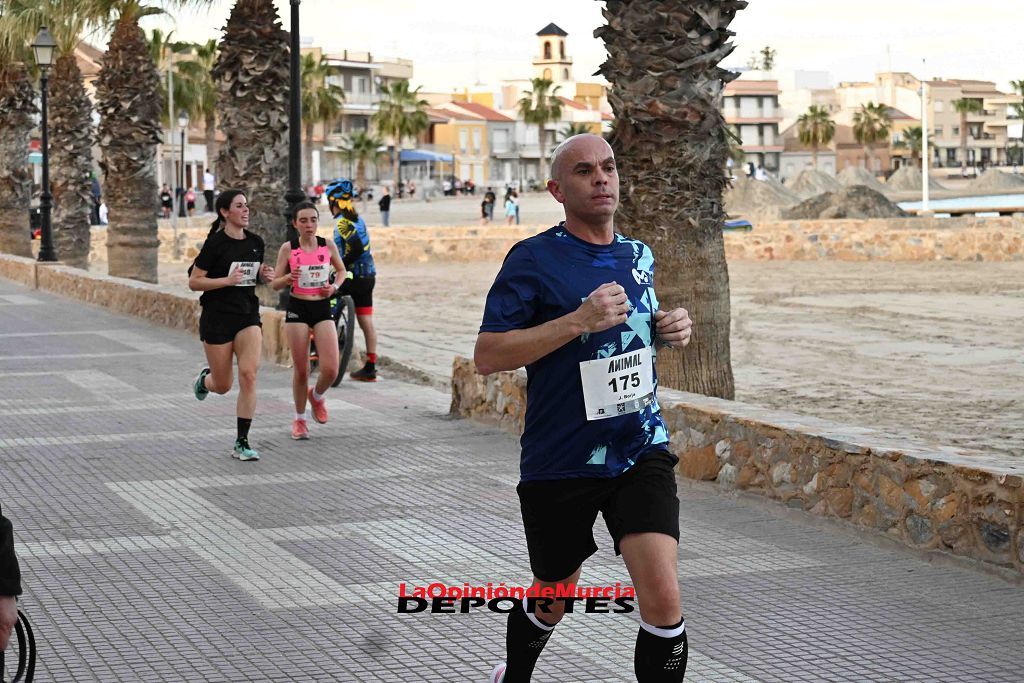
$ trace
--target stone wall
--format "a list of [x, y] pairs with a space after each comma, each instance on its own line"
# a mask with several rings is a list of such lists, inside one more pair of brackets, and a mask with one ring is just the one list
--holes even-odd
[[725, 237], [726, 256], [730, 260], [839, 260], [926, 261], [943, 259], [962, 261], [1018, 261], [1024, 259], [1024, 220], [1020, 216], [1006, 217], [982, 217], [967, 216], [955, 218], [915, 217], [911, 218], [774, 221], [757, 223], [751, 232], [726, 232]]
[[[161, 290], [158, 286], [133, 280], [95, 274], [59, 264], [40, 264], [30, 259], [0, 254], [0, 276], [33, 288], [71, 298], [197, 335], [200, 310], [197, 295], [187, 296]], [[262, 307], [261, 316], [263, 327], [263, 357], [271, 362], [288, 363], [290, 356], [284, 330], [283, 312]]]
[[[1014, 464], [980, 453], [930, 445], [870, 430], [677, 391], [660, 390], [659, 401], [671, 434], [671, 448], [680, 458], [679, 473], [688, 478], [714, 482], [720, 489], [748, 491], [818, 515], [839, 519], [866, 530], [873, 530], [913, 548], [967, 557], [1024, 575], [1024, 464]], [[525, 409], [525, 371], [479, 376], [470, 359], [457, 358], [453, 365], [451, 413], [497, 425], [514, 434], [521, 434]]]
[[[919, 218], [774, 221], [756, 223], [752, 232], [726, 232], [725, 237], [726, 255], [731, 260], [815, 260], [819, 259], [909, 261], [944, 259], [978, 261], [1024, 260], [1024, 219], [1018, 217], [969, 217], [956, 218]], [[548, 225], [439, 226], [371, 228], [373, 254], [383, 263], [500, 261], [515, 242], [547, 229]], [[193, 218], [190, 224], [175, 231], [167, 225], [160, 226], [160, 262], [190, 262], [197, 254], [208, 233], [210, 221]], [[93, 227], [90, 262], [106, 262], [106, 228]], [[328, 236], [329, 230], [321, 229], [321, 234]]]

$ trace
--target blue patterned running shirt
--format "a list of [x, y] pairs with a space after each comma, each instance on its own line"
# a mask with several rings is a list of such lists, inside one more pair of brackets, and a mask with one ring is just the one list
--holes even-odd
[[[516, 244], [508, 254], [487, 296], [481, 332], [498, 333], [533, 327], [571, 313], [600, 285], [613, 281], [624, 287], [631, 307], [627, 322], [602, 332], [582, 335], [526, 367], [528, 378], [525, 430], [521, 440], [521, 481], [588, 477], [616, 477], [628, 469], [645, 453], [668, 449], [668, 433], [656, 399], [657, 376], [654, 367], [654, 312], [659, 309], [653, 285], [654, 258], [649, 246], [616, 233], [612, 244], [598, 245], [579, 240], [561, 224]], [[608, 391], [622, 391], [624, 386], [640, 388], [610, 401]], [[589, 374], [586, 399], [582, 375]]]

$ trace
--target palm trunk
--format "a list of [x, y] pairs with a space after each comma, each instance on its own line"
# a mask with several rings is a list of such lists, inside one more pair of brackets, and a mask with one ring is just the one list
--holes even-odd
[[603, 12], [608, 24], [594, 33], [604, 40], [610, 57], [599, 69], [612, 85], [609, 95], [617, 123], [614, 143], [622, 186], [617, 224], [648, 244], [657, 258], [655, 278], [662, 311], [684, 306], [694, 321], [694, 336], [686, 349], [660, 351], [657, 361], [659, 383], [664, 386], [730, 399], [735, 396], [729, 342], [730, 322], [729, 281], [722, 234], [725, 215], [722, 198], [728, 180], [721, 171], [729, 154], [728, 134], [716, 95], [736, 76], [717, 65], [733, 51], [727, 28], [738, 10], [746, 6], [744, 0], [696, 0], [685, 4], [661, 0], [635, 0], [631, 2], [609, 2]]
[[161, 133], [160, 120], [162, 104], [159, 92], [160, 77], [149, 53], [145, 35], [134, 18], [123, 16], [115, 25], [97, 82], [98, 109], [100, 114], [99, 143], [103, 153], [102, 168], [104, 172], [109, 219], [107, 238], [109, 274], [155, 283], [157, 279], [158, 238], [155, 203], [158, 190], [155, 174], [155, 156]]
[[399, 178], [400, 156], [400, 146], [396, 139], [392, 161], [392, 173], [393, 171], [392, 183], [394, 186], [394, 190], [397, 197], [398, 191]]
[[812, 148], [812, 165], [815, 171], [817, 169], [817, 158], [818, 148], [815, 144]]
[[54, 203], [53, 224], [54, 246], [61, 261], [78, 268], [87, 268], [91, 242], [89, 218], [92, 206], [90, 173], [92, 169], [92, 138], [91, 103], [85, 91], [82, 76], [73, 53], [60, 55], [55, 64], [51, 80], [51, 98], [50, 102], [52, 191]]
[[[285, 240], [287, 232], [285, 192], [287, 178], [289, 118], [289, 50], [287, 33], [282, 30], [273, 0], [238, 0], [233, 6], [212, 74], [218, 91], [217, 114], [226, 141], [218, 153], [216, 174], [220, 189], [236, 188], [245, 191], [250, 209], [249, 230], [264, 239], [267, 259], [272, 259], [274, 252]], [[263, 305], [277, 305], [278, 293], [261, 286], [257, 291]]]
[[[212, 169], [217, 156], [216, 127], [216, 113], [212, 111], [204, 115], [204, 137], [206, 152], [206, 168]], [[203, 189], [199, 178], [196, 183], [198, 189]]]
[[967, 113], [962, 111], [960, 119], [960, 136], [961, 158], [961, 169], [962, 175], [966, 175], [967, 159], [968, 154], [967, 139]]
[[34, 115], [36, 111], [33, 88], [24, 65], [15, 63], [0, 65], [0, 159], [0, 252], [25, 257], [32, 257], [29, 212], [31, 204], [32, 177], [29, 171], [28, 150]]
[[539, 139], [538, 137], [540, 158], [539, 159], [539, 172], [540, 178], [537, 180], [542, 187], [546, 184], [547, 176], [547, 170], [546, 147], [544, 137], [544, 124], [538, 124]]

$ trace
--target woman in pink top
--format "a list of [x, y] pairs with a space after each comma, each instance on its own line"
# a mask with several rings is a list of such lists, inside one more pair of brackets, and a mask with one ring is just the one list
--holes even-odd
[[[328, 417], [324, 394], [337, 376], [339, 363], [336, 326], [330, 311], [330, 300], [338, 288], [328, 280], [332, 267], [337, 274], [335, 282], [344, 282], [345, 268], [334, 241], [317, 236], [319, 210], [310, 202], [301, 202], [294, 207], [292, 222], [299, 235], [298, 239], [282, 244], [278, 254], [277, 265], [279, 276], [270, 284], [276, 291], [290, 286], [290, 295], [285, 321], [286, 333], [293, 359], [293, 390], [296, 412], [292, 427], [292, 439], [309, 439], [305, 413], [307, 398], [314, 418], [318, 423], [327, 423]], [[309, 388], [309, 331], [312, 329], [319, 355], [319, 371], [315, 387]]]

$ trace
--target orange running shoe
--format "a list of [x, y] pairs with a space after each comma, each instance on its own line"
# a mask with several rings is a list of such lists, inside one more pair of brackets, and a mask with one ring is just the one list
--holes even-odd
[[295, 440], [308, 440], [309, 436], [307, 424], [305, 419], [297, 418], [293, 420], [292, 431], [292, 438]]
[[317, 422], [323, 424], [328, 422], [328, 414], [325, 399], [318, 401], [313, 398], [313, 388], [308, 389], [308, 398], [311, 408], [312, 415]]

